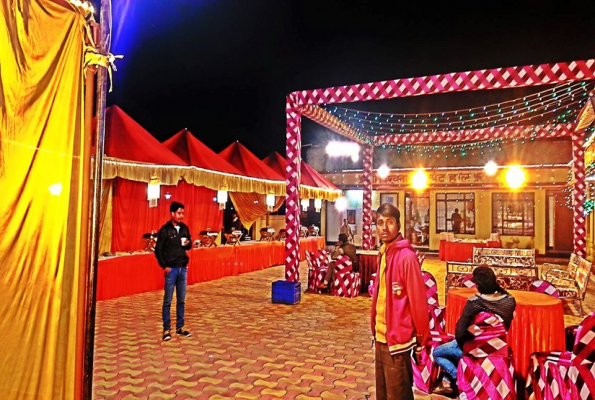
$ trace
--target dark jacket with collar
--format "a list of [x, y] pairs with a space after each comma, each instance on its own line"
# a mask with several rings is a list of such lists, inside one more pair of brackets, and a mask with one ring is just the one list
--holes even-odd
[[[190, 232], [188, 226], [183, 223], [179, 223], [180, 228], [179, 233], [170, 220], [160, 228], [157, 237], [157, 242], [155, 248], [155, 255], [161, 268], [165, 269], [167, 267], [182, 267], [188, 265], [189, 258], [186, 253], [186, 251], [191, 249], [192, 243]], [[181, 238], [184, 237], [188, 239], [188, 244], [183, 247], [181, 243]]]

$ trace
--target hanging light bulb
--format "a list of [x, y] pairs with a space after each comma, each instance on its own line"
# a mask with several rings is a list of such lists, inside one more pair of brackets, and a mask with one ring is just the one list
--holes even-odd
[[309, 199], [301, 199], [300, 203], [303, 211], [306, 212], [308, 210], [309, 204]]
[[341, 212], [346, 210], [347, 208], [347, 199], [343, 196], [341, 197], [339, 197], [335, 202], [335, 207], [337, 211]]
[[380, 166], [377, 171], [379, 177], [383, 179], [387, 177], [389, 175], [390, 171], [389, 167], [385, 164], [384, 164]]
[[495, 175], [498, 169], [498, 165], [493, 161], [489, 161], [484, 167], [484, 169], [485, 173], [489, 176], [491, 176]]
[[147, 199], [149, 202], [149, 207], [151, 208], [157, 206], [160, 195], [160, 179], [156, 176], [152, 176], [148, 184], [147, 189]]
[[412, 177], [412, 187], [416, 190], [423, 190], [427, 188], [428, 184], [428, 179], [427, 175], [424, 170], [419, 169], [415, 172]]
[[321, 211], [322, 203], [322, 199], [315, 199], [314, 201], [314, 205], [316, 212], [320, 212]]
[[506, 174], [506, 181], [511, 189], [516, 189], [520, 188], [523, 184], [525, 180], [525, 171], [518, 166], [511, 166]]
[[274, 210], [275, 202], [275, 198], [274, 194], [267, 194], [266, 197], [266, 201], [267, 211], [271, 212]]
[[226, 201], [227, 203], [228, 195], [227, 190], [218, 190], [217, 193], [217, 200], [219, 204], [219, 209], [221, 210], [225, 209]]

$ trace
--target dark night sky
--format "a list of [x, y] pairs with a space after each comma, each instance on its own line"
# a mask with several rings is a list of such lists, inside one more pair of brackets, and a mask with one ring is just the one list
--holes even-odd
[[[117, 104], [161, 141], [185, 127], [213, 150], [219, 151], [235, 140], [239, 140], [261, 158], [274, 150], [285, 153], [285, 94], [297, 90], [497, 67], [588, 59], [595, 57], [595, 2], [591, 0], [579, 2], [534, 2], [508, 1], [443, 2], [439, 7], [423, 1], [396, 1], [388, 2], [322, 0], [312, 1], [258, 0], [113, 0], [114, 23], [112, 53], [126, 55], [117, 64], [113, 92], [108, 97], [108, 105]], [[523, 92], [518, 90], [486, 93], [442, 95], [351, 105], [355, 108], [395, 112], [436, 111], [489, 104]], [[311, 143], [328, 136], [325, 129], [307, 121], [303, 125], [303, 143]], [[475, 8], [481, 3], [484, 10]]]

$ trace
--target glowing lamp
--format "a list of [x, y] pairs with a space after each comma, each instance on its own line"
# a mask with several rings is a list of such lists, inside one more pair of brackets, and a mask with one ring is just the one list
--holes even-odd
[[315, 199], [314, 201], [314, 205], [316, 212], [320, 212], [321, 211], [322, 203], [322, 199]]
[[219, 209], [221, 210], [225, 209], [225, 205], [227, 201], [228, 197], [228, 194], [226, 190], [218, 190], [217, 193], [217, 200], [219, 204]]
[[272, 194], [267, 194], [266, 197], [266, 201], [267, 211], [272, 211], [274, 210], [275, 202], [275, 196]]
[[525, 180], [525, 171], [518, 166], [513, 166], [509, 168], [506, 174], [506, 181], [510, 188], [515, 189], [520, 188], [523, 184]]
[[389, 167], [385, 164], [384, 164], [380, 166], [377, 171], [379, 177], [383, 179], [387, 177], [389, 175], [390, 171]]
[[49, 190], [51, 194], [51, 195], [58, 196], [61, 194], [63, 188], [61, 183], [56, 183], [49, 186]]
[[337, 211], [341, 212], [346, 210], [347, 208], [347, 200], [344, 196], [340, 197], [335, 201], [335, 207]]
[[156, 176], [152, 176], [148, 184], [147, 191], [147, 198], [149, 202], [149, 206], [150, 208], [158, 206], [157, 205], [157, 203], [160, 196], [160, 180]]
[[488, 176], [492, 176], [495, 175], [498, 169], [498, 165], [493, 161], [489, 161], [484, 167], [484, 171]]
[[428, 184], [428, 179], [427, 175], [424, 170], [418, 170], [413, 174], [412, 179], [412, 187], [416, 190], [423, 190], [427, 188]]
[[309, 204], [309, 199], [301, 199], [300, 203], [303, 211], [306, 212], [308, 210]]
[[326, 154], [332, 157], [350, 156], [355, 163], [359, 159], [360, 145], [356, 143], [352, 142], [333, 141], [328, 143], [326, 147]]

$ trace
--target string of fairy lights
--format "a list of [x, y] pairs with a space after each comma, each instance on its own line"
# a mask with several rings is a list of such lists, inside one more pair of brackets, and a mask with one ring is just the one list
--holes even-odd
[[595, 85], [593, 82], [571, 82], [558, 85], [531, 95], [485, 106], [434, 113], [399, 114], [370, 112], [335, 106], [327, 106], [326, 110], [341, 121], [350, 125], [359, 135], [368, 136], [394, 135], [418, 133], [429, 133], [447, 131], [452, 132], [508, 126], [518, 126], [528, 138], [524, 139], [496, 139], [474, 142], [443, 145], [437, 144], [432, 145], [384, 144], [379, 147], [393, 149], [398, 152], [413, 153], [423, 157], [441, 157], [445, 158], [478, 154], [482, 155], [487, 152], [502, 151], [502, 145], [507, 142], [517, 142], [524, 144], [528, 141], [534, 141], [538, 131], [542, 130], [544, 126], [574, 122], [579, 112], [589, 97], [589, 93]]

